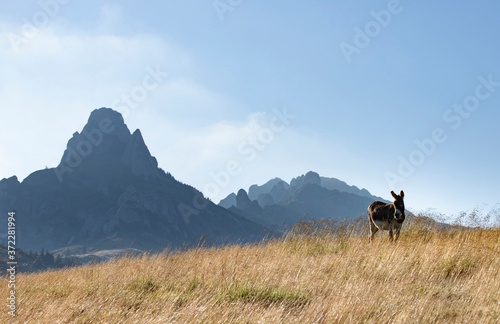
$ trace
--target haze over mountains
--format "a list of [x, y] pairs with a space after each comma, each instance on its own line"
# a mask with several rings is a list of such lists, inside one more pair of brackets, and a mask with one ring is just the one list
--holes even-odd
[[[178, 181], [170, 174], [159, 168], [157, 161], [150, 153], [139, 130], [130, 133], [120, 113], [108, 108], [101, 108], [93, 111], [81, 132], [75, 132], [70, 140], [58, 166], [34, 172], [21, 182], [14, 176], [0, 181], [0, 212], [5, 215], [13, 209], [17, 214], [17, 248], [39, 251], [43, 248], [65, 255], [83, 255], [88, 252], [108, 250], [161, 250], [168, 247], [179, 247], [204, 241], [209, 244], [235, 242], [247, 242], [260, 240], [266, 236], [276, 234], [275, 229], [283, 225], [292, 225], [305, 218], [325, 218], [348, 219], [364, 214], [371, 201], [383, 199], [371, 195], [367, 190], [348, 185], [338, 179], [322, 177], [313, 171], [293, 179], [288, 183], [278, 178], [273, 179], [261, 186], [252, 185], [247, 193], [244, 189], [229, 196], [217, 205], [206, 199], [200, 191]], [[6, 222], [0, 222], [1, 243], [6, 243]]]

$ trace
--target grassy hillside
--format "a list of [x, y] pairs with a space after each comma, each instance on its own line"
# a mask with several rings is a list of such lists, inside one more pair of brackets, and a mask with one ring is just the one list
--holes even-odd
[[[368, 244], [367, 235], [359, 236], [353, 228], [341, 225], [325, 230], [306, 224], [297, 227], [287, 237], [257, 245], [235, 246], [219, 248], [199, 248], [179, 253], [120, 258], [104, 263], [33, 274], [19, 274], [17, 280], [18, 322], [135, 323], [159, 322], [166, 323], [333, 323], [442, 322], [497, 323], [500, 319], [500, 229], [439, 228], [418, 219], [404, 227], [400, 240], [396, 243], [389, 243], [386, 232], [377, 236], [374, 243]], [[8, 289], [5, 283], [0, 286], [0, 296], [7, 296]], [[0, 312], [0, 323], [8, 320], [7, 310]]]

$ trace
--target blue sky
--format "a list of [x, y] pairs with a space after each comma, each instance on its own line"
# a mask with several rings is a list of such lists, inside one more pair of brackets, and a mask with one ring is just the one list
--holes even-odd
[[500, 46], [498, 40], [500, 4], [494, 1], [458, 1], [442, 3], [423, 1], [297, 1], [198, 0], [170, 1], [94, 1], [48, 0], [28, 3], [0, 0], [0, 7], [0, 113], [0, 178], [17, 175], [21, 180], [34, 170], [57, 165], [72, 133], [81, 130], [93, 109], [105, 106], [121, 111], [130, 129], [140, 128], [152, 154], [157, 157], [160, 166], [180, 180], [195, 186], [217, 202], [229, 193], [278, 176], [287, 181], [310, 170], [368, 189], [374, 194], [390, 199], [389, 190], [406, 190], [406, 205], [414, 211], [431, 209], [448, 215], [478, 207], [485, 210], [499, 207], [500, 174], [498, 170], [500, 134], [497, 129], [500, 118]]

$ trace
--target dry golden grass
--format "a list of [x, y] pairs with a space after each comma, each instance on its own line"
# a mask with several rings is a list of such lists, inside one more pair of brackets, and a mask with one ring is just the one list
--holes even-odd
[[[353, 235], [348, 228], [310, 233], [311, 227], [307, 225], [284, 238], [260, 244], [217, 248], [199, 248], [175, 254], [161, 254], [138, 257], [126, 257], [99, 264], [33, 274], [17, 275], [17, 301], [18, 311], [15, 320], [21, 323], [291, 323], [498, 323], [500, 319], [500, 229], [439, 229], [417, 221], [404, 227], [399, 241], [393, 244], [388, 241], [386, 232], [376, 236], [374, 244], [368, 244], [367, 236]], [[0, 315], [0, 322], [6, 323], [10, 320], [5, 306]], [[1, 284], [0, 296], [8, 296], [7, 284]]]

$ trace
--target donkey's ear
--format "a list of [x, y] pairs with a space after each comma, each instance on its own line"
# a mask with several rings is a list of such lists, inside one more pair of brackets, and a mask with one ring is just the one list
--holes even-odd
[[405, 197], [404, 196], [404, 192], [405, 191], [401, 190], [400, 195], [401, 198]]
[[393, 192], [395, 191], [391, 191], [391, 195], [395, 198], [393, 199], [397, 199], [398, 197], [398, 195]]

